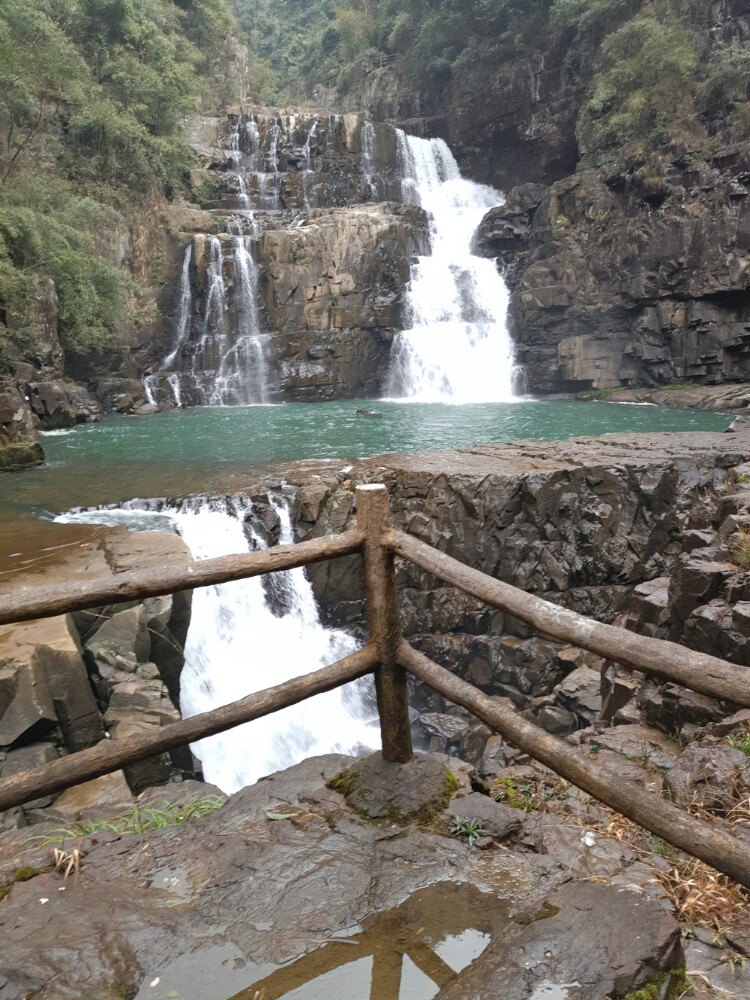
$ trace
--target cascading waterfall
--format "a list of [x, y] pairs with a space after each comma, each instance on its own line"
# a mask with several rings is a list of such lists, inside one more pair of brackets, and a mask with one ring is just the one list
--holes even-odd
[[[359, 648], [356, 640], [344, 631], [323, 626], [311, 584], [302, 568], [194, 591], [181, 682], [181, 712], [185, 719], [326, 666]], [[230, 793], [308, 757], [332, 752], [353, 753], [373, 751], [381, 745], [372, 682], [364, 679], [320, 695], [292, 707], [195, 744], [192, 748], [202, 763], [205, 780]], [[194, 498], [176, 506], [170, 502], [131, 500], [120, 508], [69, 512], [55, 518], [61, 523], [90, 523], [148, 531], [177, 529], [196, 560], [267, 549], [252, 500], [238, 496], [228, 499]], [[279, 521], [279, 544], [294, 543], [289, 497], [283, 494], [267, 498]]]
[[374, 125], [369, 120], [362, 123], [361, 131], [362, 163], [364, 177], [369, 189], [371, 201], [378, 201], [379, 198], [377, 186], [373, 172], [375, 132]]
[[313, 167], [312, 152], [312, 142], [314, 138], [319, 124], [318, 119], [315, 119], [308, 133], [303, 149], [302, 179], [304, 208], [310, 209], [310, 200], [311, 190], [314, 190], [315, 171]]
[[[347, 633], [322, 626], [312, 588], [302, 568], [264, 578], [257, 578], [195, 591], [181, 683], [181, 707], [184, 718], [204, 712], [336, 661], [356, 648], [356, 642]], [[193, 749], [203, 764], [205, 778], [230, 793], [266, 775], [316, 754], [374, 749], [380, 741], [372, 710], [367, 709], [360, 681], [196, 744]], [[252, 502], [202, 501], [187, 502], [171, 516], [196, 559], [200, 559], [266, 548], [266, 543], [244, 518], [252, 513]], [[280, 543], [292, 543], [293, 535], [287, 498], [279, 497], [270, 501], [280, 520]]]
[[[172, 348], [159, 365], [157, 372], [144, 377], [144, 390], [148, 404], [156, 405], [155, 393], [160, 381], [160, 375], [170, 369], [180, 354], [181, 350], [189, 335], [192, 315], [192, 291], [190, 277], [192, 258], [192, 243], [188, 243], [184, 251], [178, 291], [178, 307], [176, 316], [174, 338]], [[166, 376], [166, 382], [171, 388], [175, 405], [180, 408], [182, 401], [178, 378], [174, 372]]]
[[[238, 119], [230, 134], [227, 155], [236, 172], [240, 206], [227, 225], [233, 265], [233, 324], [225, 275], [225, 249], [222, 239], [214, 235], [206, 237], [209, 244], [205, 297], [198, 342], [192, 351], [187, 349], [193, 318], [193, 297], [191, 283], [192, 243], [186, 247], [181, 271], [173, 345], [154, 373], [145, 377], [143, 384], [147, 401], [153, 405], [162, 382], [168, 387], [175, 405], [179, 407], [183, 404], [183, 380], [195, 402], [206, 405], [247, 405], [268, 403], [270, 395], [269, 334], [263, 331], [258, 303], [260, 273], [252, 254], [252, 242], [257, 233], [254, 214], [251, 210], [245, 174], [245, 164], [240, 142], [242, 120]], [[260, 143], [256, 124], [252, 122], [254, 129], [247, 134], [258, 137], [257, 150], [251, 145], [250, 161], [259, 156]]]
[[258, 306], [259, 270], [251, 253], [251, 242], [255, 227], [251, 214], [247, 213], [247, 219], [253, 231], [252, 235], [245, 234], [243, 217], [230, 224], [230, 230], [235, 234], [234, 245], [234, 297], [238, 334], [233, 343], [222, 356], [216, 377], [214, 391], [221, 401], [232, 400], [238, 405], [265, 404], [269, 402], [269, 377], [270, 373], [269, 350], [270, 335], [262, 331]]
[[423, 206], [429, 216], [431, 255], [419, 258], [414, 266], [408, 290], [407, 313], [410, 328], [397, 335], [393, 344], [387, 394], [422, 401], [440, 401], [457, 403], [506, 401], [514, 398], [514, 347], [507, 329], [508, 290], [493, 261], [472, 255], [472, 237], [488, 209], [503, 204], [503, 196], [493, 189], [464, 179], [448, 146], [440, 139], [427, 140], [397, 132], [403, 201]]

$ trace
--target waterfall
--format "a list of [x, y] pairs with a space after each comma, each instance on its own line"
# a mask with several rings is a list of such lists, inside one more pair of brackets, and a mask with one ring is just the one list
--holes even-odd
[[305, 144], [303, 148], [302, 179], [304, 207], [309, 210], [310, 206], [310, 188], [312, 184], [314, 192], [314, 184], [315, 172], [313, 165], [311, 144], [314, 138], [319, 122], [315, 119], [308, 133]]
[[488, 209], [503, 204], [503, 196], [493, 189], [464, 179], [448, 146], [440, 139], [427, 140], [407, 135], [397, 130], [399, 164], [402, 177], [402, 197], [405, 202], [423, 206], [429, 217], [431, 255], [417, 259], [407, 291], [407, 320], [410, 326], [394, 338], [387, 394], [424, 401], [441, 401], [457, 403], [503, 401], [514, 399], [514, 347], [507, 329], [508, 290], [493, 261], [472, 255], [472, 237]]
[[[181, 712], [185, 719], [329, 665], [358, 648], [358, 644], [347, 632], [322, 625], [313, 590], [303, 567], [290, 571], [194, 590], [181, 682]], [[370, 680], [360, 680], [198, 743], [191, 748], [202, 762], [205, 779], [230, 794], [264, 776], [315, 755], [335, 752], [352, 753], [373, 751], [380, 746], [377, 712]], [[133, 500], [118, 508], [68, 512], [55, 518], [60, 523], [92, 523], [147, 531], [177, 529], [196, 560], [267, 549], [259, 514], [250, 498], [238, 496], [227, 499], [194, 498], [175, 506], [174, 502]], [[267, 498], [279, 521], [279, 544], [294, 543], [289, 497], [283, 494]]]
[[[239, 218], [230, 224], [230, 229], [234, 234], [234, 299], [237, 322], [237, 335], [234, 341], [222, 355], [214, 387], [214, 395], [221, 403], [232, 402], [237, 405], [264, 404], [269, 402], [269, 376], [270, 372], [269, 351], [270, 335], [262, 331], [258, 306], [259, 269], [251, 254], [251, 236], [244, 233], [244, 220]], [[247, 219], [254, 232], [254, 221], [248, 212]]]
[[377, 185], [373, 175], [375, 131], [374, 125], [368, 120], [362, 123], [361, 132], [362, 162], [363, 174], [369, 190], [371, 201], [379, 201]]
[[[192, 315], [192, 292], [190, 274], [192, 259], [192, 243], [187, 243], [183, 255], [178, 291], [178, 305], [175, 321], [174, 336], [172, 348], [160, 363], [156, 372], [145, 377], [143, 381], [145, 397], [150, 405], [156, 405], [156, 393], [160, 380], [160, 374], [168, 370], [173, 365], [189, 335]], [[172, 389], [176, 406], [181, 406], [181, 393], [178, 385], [175, 389], [175, 377], [174, 373], [167, 376], [167, 382]]]
[[[181, 683], [181, 707], [184, 718], [198, 714], [332, 663], [358, 647], [353, 638], [343, 631], [323, 627], [310, 583], [303, 568], [281, 573], [195, 591]], [[199, 743], [192, 748], [203, 764], [205, 778], [230, 793], [272, 772], [317, 754], [372, 749], [379, 743], [378, 729], [366, 721], [374, 715], [364, 705], [360, 681]], [[227, 501], [189, 501], [171, 515], [196, 560], [266, 548], [266, 543], [248, 521], [254, 505], [248, 500]], [[294, 541], [287, 498], [278, 497], [270, 501], [280, 521], [280, 543]]]
[[[176, 407], [182, 407], [185, 388], [191, 401], [205, 406], [268, 404], [270, 395], [270, 335], [263, 331], [258, 303], [260, 273], [252, 253], [252, 241], [258, 235], [254, 215], [251, 210], [245, 171], [246, 158], [241, 149], [241, 115], [230, 132], [227, 157], [236, 172], [240, 206], [227, 225], [228, 239], [212, 235], [205, 237], [209, 247], [203, 308], [197, 345], [189, 343], [192, 330], [193, 300], [191, 281], [192, 242], [186, 247], [181, 269], [173, 345], [154, 373], [143, 378], [144, 393], [149, 404], [156, 404], [158, 392], [168, 390]], [[259, 130], [253, 120], [244, 125], [250, 148], [248, 156], [251, 168], [257, 166], [261, 157]], [[225, 272], [227, 247], [231, 250], [233, 281], [230, 298]]]

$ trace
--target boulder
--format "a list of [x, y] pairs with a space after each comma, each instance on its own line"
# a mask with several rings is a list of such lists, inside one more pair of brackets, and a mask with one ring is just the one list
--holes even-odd
[[673, 800], [682, 807], [697, 805], [712, 812], [726, 813], [735, 806], [739, 798], [750, 791], [750, 757], [739, 750], [725, 745], [716, 745], [711, 743], [706, 745], [694, 744], [686, 748], [673, 763], [663, 781]]
[[[16, 671], [17, 710], [27, 717], [40, 712], [48, 725], [58, 722], [66, 745], [71, 752], [92, 746], [100, 740], [103, 734], [101, 719], [78, 643], [72, 618], [62, 616], [7, 627], [0, 640], [0, 660]], [[4, 727], [10, 724], [12, 705], [0, 720], [0, 734], [10, 734]], [[35, 694], [32, 703], [27, 700], [32, 690]], [[16, 740], [22, 737], [19, 731]], [[0, 745], [5, 740], [0, 736]]]
[[0, 471], [17, 471], [44, 462], [44, 453], [35, 428], [32, 412], [25, 397], [14, 380], [0, 377]]
[[120, 770], [66, 789], [54, 802], [54, 810], [76, 820], [86, 813], [92, 815], [99, 810], [115, 806], [126, 806], [135, 801], [123, 771]]
[[97, 667], [101, 664], [115, 667], [120, 670], [134, 673], [139, 663], [147, 663], [150, 653], [150, 640], [145, 609], [141, 604], [127, 610], [118, 612], [102, 625], [86, 645], [87, 657], [93, 666]]
[[483, 831], [489, 836], [495, 839], [503, 840], [519, 832], [522, 825], [522, 813], [493, 800], [489, 796], [476, 792], [462, 796], [457, 794], [443, 812], [443, 817], [448, 823], [452, 823], [456, 817], [479, 820]]
[[58, 720], [49, 690], [43, 667], [37, 659], [32, 657], [27, 663], [15, 670], [15, 686], [13, 698], [0, 720], [0, 747], [14, 747], [20, 744], [30, 742], [48, 733], [56, 727]]
[[602, 683], [601, 672], [584, 665], [577, 668], [554, 689], [554, 695], [557, 701], [576, 716], [583, 725], [591, 725], [600, 713], [602, 705], [601, 687]]
[[349, 805], [368, 818], [403, 824], [417, 817], [428, 819], [437, 815], [445, 807], [454, 787], [447, 767], [433, 755], [418, 754], [404, 765], [387, 763], [379, 753], [361, 758], [330, 781], [331, 788], [344, 794]]
[[587, 882], [572, 882], [552, 892], [521, 925], [494, 939], [489, 947], [456, 982], [444, 988], [439, 994], [440, 1000], [527, 1000], [535, 998], [575, 995], [577, 1000], [607, 1000], [612, 996], [624, 997], [654, 982], [662, 985], [669, 982], [669, 970], [677, 968], [681, 958], [680, 933], [676, 920], [642, 891], [628, 891], [618, 887]]

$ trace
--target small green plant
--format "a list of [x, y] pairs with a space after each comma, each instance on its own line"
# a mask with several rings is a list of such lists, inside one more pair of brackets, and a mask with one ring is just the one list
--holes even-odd
[[491, 796], [495, 801], [502, 802], [512, 808], [516, 808], [528, 812], [543, 810], [547, 803], [555, 801], [563, 801], [571, 797], [565, 782], [561, 781], [549, 790], [543, 782], [527, 782], [522, 784], [512, 777], [498, 779]]
[[746, 755], [750, 755], [750, 729], [730, 735], [728, 739], [729, 745], [733, 748], [739, 750]]
[[746, 473], [741, 473], [738, 477], [738, 483], [742, 485], [750, 485], [750, 474]]
[[594, 755], [600, 754], [602, 748], [601, 744], [592, 741], [589, 746], [589, 752]]
[[161, 809], [151, 808], [144, 809], [136, 805], [121, 815], [110, 820], [98, 819], [80, 821], [67, 828], [60, 828], [50, 831], [43, 836], [29, 838], [40, 846], [49, 846], [105, 832], [112, 833], [119, 836], [130, 835], [140, 835], [160, 829], [183, 824], [210, 814], [220, 808], [224, 803], [224, 798], [216, 795], [200, 797], [188, 803], [164, 802]]
[[481, 826], [481, 820], [474, 818], [466, 818], [454, 815], [450, 830], [452, 834], [466, 838], [470, 849], [479, 837], [487, 835], [488, 831], [484, 830]]

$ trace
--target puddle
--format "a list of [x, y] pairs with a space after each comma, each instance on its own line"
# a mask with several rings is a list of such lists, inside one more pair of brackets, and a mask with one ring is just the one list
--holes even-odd
[[190, 888], [186, 870], [178, 867], [165, 867], [153, 871], [149, 879], [149, 887], [163, 890], [173, 894], [180, 900], [188, 898], [190, 894]]
[[536, 988], [529, 998], [529, 1000], [573, 1000], [577, 997], [580, 986], [579, 982], [560, 984], [544, 981]]
[[[146, 977], [136, 1000], [317, 1000], [430, 1000], [486, 949], [493, 934], [508, 925], [507, 911], [504, 902], [470, 887], [443, 883], [416, 892], [400, 906], [383, 913], [364, 926], [331, 938], [325, 944], [282, 965], [257, 965], [245, 960], [235, 944], [214, 945], [185, 954], [164, 970]], [[543, 996], [557, 1000], [557, 993]]]

